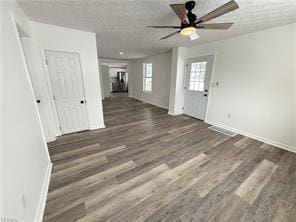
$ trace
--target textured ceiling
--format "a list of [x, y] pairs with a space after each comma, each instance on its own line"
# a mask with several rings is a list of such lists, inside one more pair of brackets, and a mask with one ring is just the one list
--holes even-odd
[[[37, 0], [32, 1], [28, 0], [18, 0], [19, 4], [31, 20], [56, 25], [88, 31], [95, 32], [97, 36], [98, 54], [100, 58], [131, 59], [145, 57], [167, 51], [173, 47], [178, 46], [191, 46], [239, 35], [289, 23], [296, 22], [296, 0], [237, 0], [240, 7], [238, 10], [229, 13], [213, 20], [209, 22], [232, 22], [236, 23], [228, 31], [218, 31], [200, 30], [198, 33], [201, 37], [193, 42], [179, 34], [169, 39], [160, 41], [161, 37], [174, 31], [169, 29], [159, 30], [144, 27], [150, 25], [179, 25], [179, 20], [168, 5], [172, 3], [183, 3], [186, 1], [174, 0], [90, 0], [70, 1], [66, 0], [53, 1]], [[197, 0], [194, 12], [199, 17], [227, 2], [229, 0]], [[124, 52], [124, 56], [119, 54], [120, 50]]]

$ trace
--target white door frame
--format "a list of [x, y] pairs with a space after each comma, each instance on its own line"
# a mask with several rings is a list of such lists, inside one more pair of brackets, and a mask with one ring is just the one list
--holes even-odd
[[189, 68], [189, 63], [195, 60], [197, 60], [203, 57], [212, 57], [212, 70], [210, 71], [209, 86], [208, 93], [207, 91], [208, 97], [206, 105], [206, 109], [204, 118], [203, 122], [208, 122], [208, 115], [209, 105], [212, 93], [213, 83], [213, 79], [215, 67], [216, 57], [216, 53], [214, 53], [212, 54], [198, 55], [198, 56], [187, 58], [185, 64], [186, 64], [184, 73], [183, 84], [183, 109], [184, 111], [185, 101], [185, 93], [186, 88], [187, 78], [189, 74], [190, 66]]
[[40, 47], [40, 54], [41, 56], [44, 73], [45, 74], [46, 84], [48, 85], [49, 93], [51, 98], [50, 102], [54, 117], [54, 121], [56, 136], [61, 136], [62, 134], [60, 129], [60, 125], [59, 121], [56, 107], [55, 102], [53, 96], [53, 91], [52, 89], [49, 71], [46, 60], [46, 54], [45, 56], [46, 49], [44, 49]]
[[[57, 136], [59, 136], [63, 135], [61, 131], [61, 127], [60, 122], [58, 115], [56, 104], [54, 97], [51, 81], [50, 77], [49, 68], [47, 64], [46, 52], [53, 52], [68, 53], [77, 54], [79, 57], [81, 73], [82, 83], [83, 90], [85, 102], [86, 103], [87, 103], [86, 98], [87, 100], [84, 87], [85, 88], [83, 73], [82, 74], [83, 71], [82, 66], [80, 53], [76, 52], [63, 51], [59, 50], [44, 49], [40, 48], [42, 59], [45, 69], [47, 84], [48, 84], [52, 100], [52, 107], [54, 111], [55, 120], [56, 130], [58, 134]], [[88, 128], [86, 129], [90, 129], [89, 125], [88, 116], [86, 114]], [[88, 114], [88, 109], [86, 104], [85, 103], [86, 113]]]

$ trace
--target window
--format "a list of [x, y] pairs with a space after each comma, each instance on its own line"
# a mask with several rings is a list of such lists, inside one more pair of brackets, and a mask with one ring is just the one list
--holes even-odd
[[152, 63], [144, 63], [143, 66], [143, 72], [144, 70], [143, 75], [144, 73], [143, 80], [143, 91], [147, 92], [151, 92], [152, 90]]
[[189, 90], [196, 91], [204, 91], [204, 85], [206, 69], [207, 62], [205, 61], [201, 61], [203, 62], [197, 62], [191, 63], [189, 86]]

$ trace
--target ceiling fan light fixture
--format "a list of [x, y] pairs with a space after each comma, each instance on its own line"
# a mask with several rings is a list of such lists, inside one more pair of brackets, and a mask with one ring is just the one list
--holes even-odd
[[189, 36], [195, 32], [196, 32], [196, 28], [191, 26], [184, 28], [180, 31], [180, 34], [185, 36]]
[[204, 23], [223, 15], [235, 10], [239, 8], [239, 6], [235, 0], [229, 0], [228, 2], [199, 18], [192, 12], [195, 6], [195, 1], [191, 0], [183, 4], [170, 4], [171, 8], [180, 20], [182, 25], [178, 26], [167, 26], [169, 25], [161, 26], [160, 25], [154, 26], [147, 26], [152, 28], [169, 29], [167, 28], [175, 29], [179, 30], [165, 36], [160, 39], [161, 40], [167, 39], [177, 34], [180, 34], [184, 36], [188, 36], [191, 40], [195, 40], [199, 38], [198, 34], [195, 31], [201, 29], [205, 30], [209, 29], [218, 30], [226, 30], [230, 28], [234, 23], [208, 23], [204, 24]]

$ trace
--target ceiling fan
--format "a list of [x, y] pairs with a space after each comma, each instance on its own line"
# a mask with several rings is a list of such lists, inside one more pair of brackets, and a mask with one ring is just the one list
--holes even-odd
[[[161, 38], [161, 40], [166, 39], [178, 33], [185, 36], [189, 36], [191, 40], [195, 40], [199, 37], [195, 30], [200, 29], [207, 29], [226, 30], [231, 27], [234, 23], [217, 23], [203, 24], [210, 20], [230, 12], [239, 8], [238, 4], [233, 0], [232, 0], [203, 16], [198, 18], [192, 12], [195, 6], [195, 1], [189, 1], [184, 4], [170, 4], [170, 6], [181, 21], [181, 26], [146, 26], [153, 28], [167, 28], [178, 29], [178, 30], [168, 35]], [[187, 9], [187, 14], [186, 12]]]

